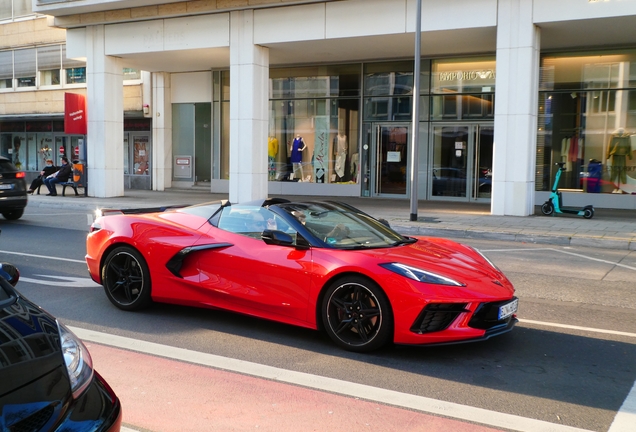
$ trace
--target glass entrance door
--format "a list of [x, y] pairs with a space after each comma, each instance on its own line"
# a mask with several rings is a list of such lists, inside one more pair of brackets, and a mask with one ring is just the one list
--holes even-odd
[[463, 201], [473, 201], [490, 199], [493, 140], [493, 127], [489, 125], [438, 125], [433, 127], [432, 161], [429, 181], [431, 199], [447, 199]]
[[408, 167], [407, 163], [408, 147], [410, 139], [409, 135], [410, 131], [408, 124], [375, 125], [374, 147], [373, 174], [372, 182], [375, 196], [383, 195], [404, 196], [407, 194], [407, 173]]

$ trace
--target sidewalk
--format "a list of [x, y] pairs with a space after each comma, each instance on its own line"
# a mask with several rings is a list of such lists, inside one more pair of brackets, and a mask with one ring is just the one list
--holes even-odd
[[[622, 250], [636, 250], [636, 210], [622, 210], [596, 209], [594, 218], [589, 220], [574, 216], [564, 215], [548, 217], [541, 215], [538, 209], [534, 216], [523, 217], [490, 215], [490, 204], [429, 201], [419, 201], [418, 206], [418, 221], [410, 221], [410, 201], [406, 199], [387, 199], [351, 197], [282, 196], [290, 200], [338, 200], [346, 202], [375, 217], [387, 219], [395, 230], [403, 234], [497, 240], [570, 246], [580, 246]], [[61, 194], [54, 197], [42, 195], [29, 196], [28, 210], [34, 207], [71, 208], [88, 211], [100, 208], [136, 208], [194, 204], [229, 198], [224, 194], [218, 194], [192, 189], [169, 189], [162, 192], [142, 190], [126, 190], [124, 197], [102, 198], [74, 196], [72, 189], [64, 198]]]

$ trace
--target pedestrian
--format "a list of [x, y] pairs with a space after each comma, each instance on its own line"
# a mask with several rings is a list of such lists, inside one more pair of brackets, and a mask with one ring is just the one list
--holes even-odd
[[59, 183], [67, 182], [69, 178], [72, 174], [72, 168], [67, 157], [64, 156], [60, 158], [62, 164], [56, 172], [47, 176], [44, 180], [44, 183], [50, 192], [46, 196], [57, 196], [56, 184]]
[[47, 159], [45, 167], [41, 170], [39, 175], [33, 180], [27, 192], [27, 193], [32, 194], [38, 188], [38, 195], [40, 186], [44, 184], [44, 179], [48, 176], [56, 172], [59, 169], [53, 163], [53, 159]]

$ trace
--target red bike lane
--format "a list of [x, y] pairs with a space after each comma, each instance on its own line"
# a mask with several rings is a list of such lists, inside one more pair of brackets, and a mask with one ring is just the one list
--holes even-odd
[[165, 432], [258, 431], [270, 432], [341, 431], [363, 430], [373, 432], [408, 432], [412, 431], [453, 432], [487, 432], [495, 429], [368, 401], [274, 381], [103, 345], [87, 341], [95, 368], [108, 382], [121, 400], [123, 409], [123, 422], [126, 427], [142, 431]]

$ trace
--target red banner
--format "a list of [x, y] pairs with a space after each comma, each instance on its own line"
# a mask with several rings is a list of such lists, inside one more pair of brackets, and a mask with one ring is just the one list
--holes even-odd
[[65, 93], [65, 97], [64, 132], [67, 134], [78, 134], [85, 135], [87, 132], [86, 107], [86, 99], [84, 95], [71, 93]]

